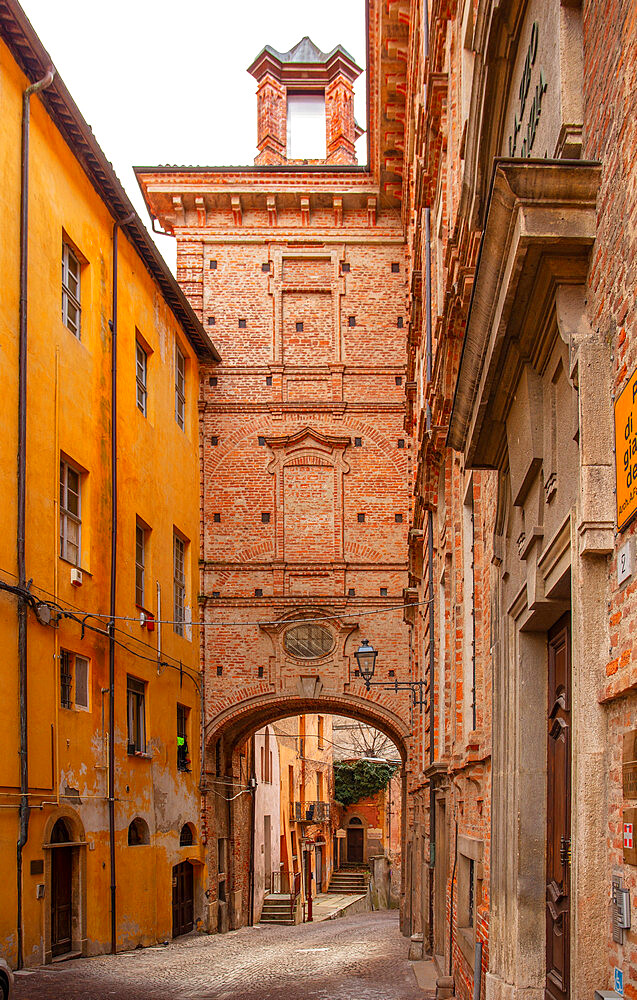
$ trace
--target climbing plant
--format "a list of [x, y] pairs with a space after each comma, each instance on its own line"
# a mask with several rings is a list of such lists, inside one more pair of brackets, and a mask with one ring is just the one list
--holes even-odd
[[334, 766], [335, 788], [335, 799], [346, 807], [364, 798], [369, 797], [386, 788], [397, 767], [393, 765], [379, 761], [360, 760], [355, 762], [336, 762]]

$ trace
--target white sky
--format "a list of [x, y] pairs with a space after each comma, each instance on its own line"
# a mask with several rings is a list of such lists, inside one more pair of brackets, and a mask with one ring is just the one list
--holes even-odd
[[[230, 4], [216, 0], [110, 0], [108, 4], [89, 0], [20, 0], [23, 7], [76, 102], [148, 228], [150, 222], [132, 170], [132, 165], [179, 164], [223, 165], [252, 163], [256, 150], [256, 82], [245, 70], [266, 43], [285, 52], [306, 34], [325, 52], [340, 42], [362, 67], [366, 56], [364, 0], [237, 0]], [[356, 118], [365, 127], [365, 73], [356, 83]], [[175, 259], [174, 239], [158, 237], [157, 244], [173, 270]], [[366, 162], [365, 137], [358, 142], [359, 163]]]

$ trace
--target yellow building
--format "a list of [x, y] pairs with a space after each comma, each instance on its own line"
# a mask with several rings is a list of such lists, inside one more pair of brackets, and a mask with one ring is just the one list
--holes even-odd
[[307, 905], [308, 896], [327, 891], [333, 868], [333, 838], [331, 804], [333, 796], [332, 741], [332, 716], [308, 714], [279, 721], [273, 727], [278, 742], [281, 783], [281, 878], [283, 891], [292, 891], [295, 875], [300, 875], [300, 901]]
[[[149, 238], [104, 155], [57, 74], [48, 73], [51, 61], [17, 3], [7, 0], [0, 16], [0, 174], [0, 211], [2, 215], [0, 321], [0, 488], [4, 525], [0, 543], [0, 700], [3, 708], [3, 752], [0, 761], [0, 869], [3, 873], [0, 952], [12, 965], [35, 965], [65, 953], [90, 954], [148, 944], [201, 924], [204, 917], [204, 832], [200, 827], [201, 795], [199, 635], [188, 624], [198, 596], [199, 493], [197, 396], [199, 359], [218, 360], [213, 345]], [[21, 240], [20, 204], [29, 211]], [[21, 171], [21, 132], [28, 135]]]

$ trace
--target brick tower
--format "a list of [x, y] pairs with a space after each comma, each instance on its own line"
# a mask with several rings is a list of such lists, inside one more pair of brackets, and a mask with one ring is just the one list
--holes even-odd
[[[248, 69], [257, 81], [258, 119], [257, 164], [314, 163], [356, 164], [355, 141], [364, 131], [355, 123], [353, 84], [362, 71], [342, 46], [338, 45], [328, 53], [321, 52], [306, 35], [302, 40], [287, 52], [282, 53], [266, 45]], [[294, 133], [300, 127], [314, 141], [303, 151], [303, 137]]]
[[[401, 608], [407, 580], [405, 560], [410, 499], [409, 442], [404, 430], [407, 308], [406, 249], [396, 188], [382, 187], [381, 168], [355, 165], [352, 82], [361, 71], [340, 45], [324, 55], [306, 37], [287, 54], [265, 47], [249, 69], [258, 80], [259, 152], [254, 167], [137, 168], [137, 175], [150, 212], [178, 241], [178, 278], [204, 325], [212, 330], [222, 361], [202, 372], [200, 399], [202, 528], [200, 618], [204, 623], [203, 646], [206, 692], [206, 742], [211, 793], [207, 799], [210, 929], [240, 926], [250, 919], [249, 843], [250, 801], [244, 792], [250, 766], [250, 734], [275, 719], [307, 712], [354, 716], [387, 732], [408, 762], [413, 754], [409, 694], [363, 686], [353, 654], [365, 637], [379, 649], [376, 680], [405, 679], [409, 670], [408, 633]], [[311, 126], [323, 98], [325, 106], [325, 151], [321, 157], [295, 157], [296, 129]], [[298, 619], [321, 619], [307, 634], [299, 632]], [[226, 782], [229, 805], [217, 784]]]

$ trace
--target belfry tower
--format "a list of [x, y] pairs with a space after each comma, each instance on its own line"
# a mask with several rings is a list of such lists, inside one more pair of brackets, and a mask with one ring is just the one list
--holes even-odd
[[200, 608], [206, 692], [206, 717], [209, 928], [239, 927], [250, 919], [250, 799], [246, 794], [252, 733], [278, 718], [306, 713], [350, 715], [387, 732], [408, 762], [412, 750], [410, 697], [402, 691], [376, 688], [366, 692], [352, 655], [365, 637], [381, 650], [375, 677], [388, 683], [408, 671], [408, 630], [403, 616], [410, 495], [410, 443], [404, 429], [407, 313], [406, 249], [395, 183], [384, 185], [382, 169], [357, 164], [353, 84], [362, 71], [340, 45], [324, 54], [306, 37], [286, 53], [266, 46], [249, 68], [257, 81], [258, 152], [254, 166], [138, 168], [137, 175], [150, 212], [178, 240], [177, 277], [199, 317], [212, 330], [222, 363], [202, 368], [200, 400], [202, 538]]
[[353, 84], [362, 71], [342, 46], [338, 45], [328, 53], [321, 52], [307, 36], [287, 52], [282, 53], [266, 45], [248, 69], [257, 81], [258, 119], [257, 164], [311, 163], [356, 164], [355, 141], [364, 131], [355, 123]]

